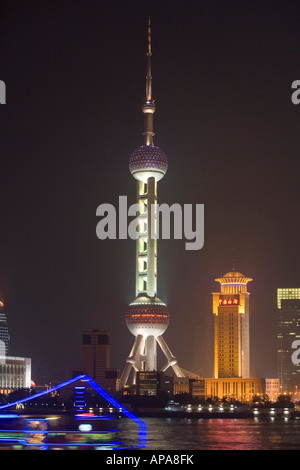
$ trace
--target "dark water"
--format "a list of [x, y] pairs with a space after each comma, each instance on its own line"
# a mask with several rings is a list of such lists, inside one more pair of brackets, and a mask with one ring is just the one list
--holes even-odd
[[0, 433], [0, 450], [13, 448], [32, 449], [75, 449], [82, 450], [89, 449], [104, 450], [136, 448], [140, 445], [144, 446], [146, 437], [146, 444], [145, 450], [155, 451], [240, 450], [300, 450], [300, 419], [294, 416], [256, 416], [252, 418], [207, 418], [195, 417], [143, 418], [142, 420], [146, 425], [146, 436], [144, 431], [144, 425], [138, 420], [113, 416], [82, 417], [78, 420], [72, 421], [70, 429], [65, 425], [61, 427], [52, 425], [55, 420], [48, 423], [47, 419], [6, 417], [2, 415], [2, 429]]
[[[274, 418], [263, 417], [265, 418], [237, 419], [221, 419], [215, 418], [211, 419], [183, 418], [142, 418], [147, 426], [147, 449], [152, 450], [262, 450], [300, 450], [300, 420], [296, 419]], [[124, 422], [121, 427], [124, 439], [130, 446], [131, 433], [131, 426]]]

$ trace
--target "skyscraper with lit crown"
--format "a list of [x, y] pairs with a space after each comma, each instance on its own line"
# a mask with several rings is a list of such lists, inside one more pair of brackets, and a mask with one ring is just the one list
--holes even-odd
[[140, 371], [157, 371], [157, 343], [167, 359], [166, 365], [160, 370], [165, 371], [171, 366], [177, 376], [184, 376], [162, 335], [168, 327], [170, 315], [164, 302], [157, 297], [157, 241], [151, 230], [155, 225], [154, 215], [155, 211], [150, 210], [157, 204], [157, 184], [166, 174], [168, 166], [168, 160], [163, 151], [153, 143], [153, 116], [156, 109], [152, 94], [151, 55], [151, 26], [149, 17], [148, 26], [147, 69], [146, 84], [146, 97], [142, 109], [144, 116], [144, 144], [133, 152], [129, 161], [129, 168], [132, 175], [137, 181], [137, 202], [139, 209], [139, 237], [136, 243], [136, 299], [129, 305], [125, 318], [129, 331], [135, 336], [135, 340], [120, 380], [120, 389], [124, 388], [129, 382], [129, 377], [132, 371], [131, 384], [136, 383], [136, 373]]
[[241, 272], [232, 271], [215, 280], [221, 284], [221, 292], [213, 293], [214, 335], [214, 377], [218, 378], [231, 377], [241, 377], [246, 378], [250, 377], [249, 330], [249, 292], [247, 292], [247, 284], [253, 279], [245, 277]]
[[221, 291], [213, 293], [214, 337], [214, 378], [205, 378], [205, 398], [231, 398], [249, 402], [256, 396], [266, 397], [272, 401], [277, 398], [279, 391], [279, 378], [261, 378], [250, 376], [249, 306], [249, 300], [250, 294], [247, 290], [247, 285], [252, 279], [245, 276], [241, 273], [234, 270], [216, 279], [221, 285]]

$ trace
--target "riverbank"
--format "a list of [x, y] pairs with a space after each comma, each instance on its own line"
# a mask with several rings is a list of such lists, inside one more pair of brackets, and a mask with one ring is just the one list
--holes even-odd
[[273, 408], [240, 410], [202, 410], [198, 411], [188, 410], [170, 410], [154, 408], [138, 408], [133, 411], [135, 415], [141, 418], [149, 417], [156, 418], [188, 418], [192, 419], [194, 418], [201, 419], [199, 418], [208, 419], [216, 418], [229, 419], [244, 419], [258, 417], [279, 417], [293, 419], [300, 419], [300, 411], [296, 411], [293, 409], [275, 409]]

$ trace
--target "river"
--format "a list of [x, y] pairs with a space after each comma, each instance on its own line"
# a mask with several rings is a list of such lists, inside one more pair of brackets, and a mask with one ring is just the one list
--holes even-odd
[[[300, 420], [281, 417], [276, 418], [270, 417], [256, 417], [248, 419], [234, 418], [175, 418], [142, 418], [147, 426], [147, 450], [300, 450]], [[128, 422], [122, 420], [121, 433], [124, 438], [123, 443], [130, 445], [131, 439], [133, 443], [137, 433], [132, 432], [132, 425]]]

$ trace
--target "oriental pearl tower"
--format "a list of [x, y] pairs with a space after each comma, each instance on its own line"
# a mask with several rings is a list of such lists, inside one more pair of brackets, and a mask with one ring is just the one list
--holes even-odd
[[130, 304], [127, 310], [125, 318], [128, 329], [135, 337], [134, 343], [120, 379], [119, 389], [122, 390], [126, 385], [135, 384], [137, 371], [157, 371], [157, 343], [161, 349], [167, 361], [160, 371], [164, 372], [171, 366], [177, 377], [185, 377], [177, 362], [167, 345], [162, 335], [169, 325], [170, 315], [164, 302], [157, 297], [157, 238], [151, 235], [150, 227], [154, 227], [154, 218], [155, 211], [151, 211], [151, 207], [155, 207], [157, 203], [157, 184], [166, 174], [168, 166], [168, 160], [163, 151], [153, 143], [153, 116], [156, 109], [152, 94], [151, 57], [151, 25], [149, 16], [148, 25], [147, 70], [146, 81], [146, 97], [142, 109], [144, 116], [144, 144], [135, 150], [132, 154], [129, 161], [129, 168], [132, 175], [137, 181], [137, 202], [139, 209], [139, 237], [136, 242], [136, 297]]

